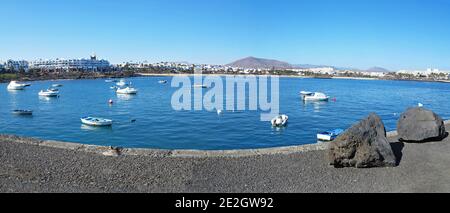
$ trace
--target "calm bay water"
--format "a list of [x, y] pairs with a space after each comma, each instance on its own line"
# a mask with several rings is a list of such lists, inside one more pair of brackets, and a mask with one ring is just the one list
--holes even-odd
[[[0, 84], [0, 133], [35, 137], [43, 139], [59, 140], [89, 144], [145, 148], [182, 149], [199, 149], [208, 150], [262, 148], [315, 143], [316, 132], [338, 128], [346, 129], [371, 112], [377, 112], [383, 119], [388, 130], [394, 130], [399, 116], [406, 108], [422, 103], [445, 119], [450, 119], [450, 84], [425, 82], [353, 80], [280, 78], [280, 113], [290, 115], [289, 125], [282, 129], [273, 129], [269, 122], [260, 122], [260, 111], [226, 111], [220, 116], [216, 112], [200, 111], [173, 111], [171, 103], [172, 94], [179, 88], [170, 88], [171, 77], [128, 78], [139, 91], [137, 96], [120, 96], [108, 87], [113, 85], [102, 80], [80, 80], [32, 82], [32, 86], [23, 91], [7, 91], [7, 84]], [[300, 90], [319, 91], [337, 99], [326, 103], [304, 103], [298, 95]], [[84, 116], [95, 116], [113, 119], [115, 122], [112, 128], [95, 128], [82, 125], [79, 118]], [[63, 84], [60, 97], [47, 99], [38, 97], [37, 92], [56, 83]], [[13, 109], [30, 109], [34, 111], [33, 117], [21, 117], [10, 114]], [[169, 84], [163, 85], [159, 84], [158, 80], [168, 80]], [[114, 100], [115, 104], [108, 106], [108, 99]]]

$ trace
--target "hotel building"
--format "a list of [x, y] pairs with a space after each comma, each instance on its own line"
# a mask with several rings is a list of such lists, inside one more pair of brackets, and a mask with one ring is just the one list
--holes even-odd
[[92, 55], [89, 59], [67, 59], [45, 60], [40, 60], [34, 61], [30, 63], [30, 68], [36, 69], [59, 70], [71, 70], [94, 71], [104, 71], [111, 67], [109, 61], [105, 60], [98, 60], [96, 55]]

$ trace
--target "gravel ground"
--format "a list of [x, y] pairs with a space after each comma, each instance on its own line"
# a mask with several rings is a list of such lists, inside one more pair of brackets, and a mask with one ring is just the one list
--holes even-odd
[[398, 156], [402, 156], [398, 167], [390, 168], [357, 169], [351, 168], [337, 169], [327, 166], [325, 159], [325, 151], [311, 151], [286, 154], [260, 155], [237, 157], [177, 157], [160, 155], [148, 156], [134, 156], [126, 155], [115, 157], [109, 157], [94, 153], [34, 145], [6, 140], [0, 137], [0, 192], [164, 192], [279, 192], [283, 193], [288, 192], [450, 192], [450, 139], [448, 138], [441, 142], [434, 142], [423, 144], [404, 144], [391, 140]]

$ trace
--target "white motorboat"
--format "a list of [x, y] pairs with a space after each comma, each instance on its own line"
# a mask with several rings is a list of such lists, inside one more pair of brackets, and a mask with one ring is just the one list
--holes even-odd
[[109, 119], [98, 118], [94, 117], [83, 117], [82, 119], [81, 117], [81, 122], [86, 125], [93, 126], [111, 126], [113, 123], [113, 121]]
[[138, 90], [134, 88], [130, 87], [126, 87], [126, 88], [117, 89], [116, 92], [118, 94], [137, 94]]
[[126, 80], [121, 80], [117, 83], [116, 84], [117, 86], [122, 87], [126, 86], [128, 84], [124, 81]]
[[302, 97], [304, 101], [328, 101], [330, 97], [325, 95], [324, 93], [316, 92], [309, 92], [303, 91], [299, 93]]
[[60, 84], [53, 84], [52, 87], [57, 88], [58, 87], [62, 87], [64, 85]]
[[31, 85], [27, 84], [23, 84], [16, 81], [12, 81], [8, 84], [7, 89], [10, 90], [24, 90], [25, 88], [26, 87]]
[[317, 139], [320, 141], [332, 141], [334, 140], [345, 131], [341, 129], [335, 129], [337, 130], [328, 131], [317, 134]]
[[169, 82], [166, 80], [161, 80], [157, 83], [163, 84], [167, 84]]
[[289, 118], [287, 115], [281, 115], [276, 117], [271, 120], [271, 123], [273, 127], [281, 127], [286, 126]]
[[59, 91], [45, 90], [47, 91], [41, 90], [38, 94], [40, 95], [38, 96], [49, 97], [57, 97], [59, 95]]
[[196, 84], [192, 87], [197, 88], [208, 88], [208, 86], [200, 84]]

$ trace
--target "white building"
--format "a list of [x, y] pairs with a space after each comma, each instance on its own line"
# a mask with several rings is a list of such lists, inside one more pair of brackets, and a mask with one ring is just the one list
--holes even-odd
[[448, 71], [444, 71], [437, 69], [428, 68], [427, 70], [400, 70], [395, 73], [402, 74], [408, 74], [416, 76], [427, 76], [427, 77], [431, 75], [432, 74], [444, 74], [448, 75], [449, 73]]
[[360, 75], [368, 76], [373, 77], [383, 77], [388, 73], [384, 72], [372, 72], [362, 71], [364, 72], [359, 72]]
[[94, 71], [99, 71], [104, 70], [110, 67], [109, 61], [105, 60], [97, 60], [97, 56], [93, 55], [88, 59], [67, 59], [45, 60], [37, 60], [30, 63], [30, 68], [40, 69], [61, 70], [73, 70]]
[[311, 72], [319, 74], [334, 74], [336, 72], [335, 68], [331, 67], [319, 67], [315, 68], [307, 68], [295, 69], [291, 69], [292, 71], [297, 72]]
[[22, 60], [16, 60], [18, 61], [13, 60], [9, 60], [4, 64], [4, 68], [10, 70], [14, 71], [18, 71], [22, 70], [27, 71], [29, 70], [29, 65], [28, 61]]

